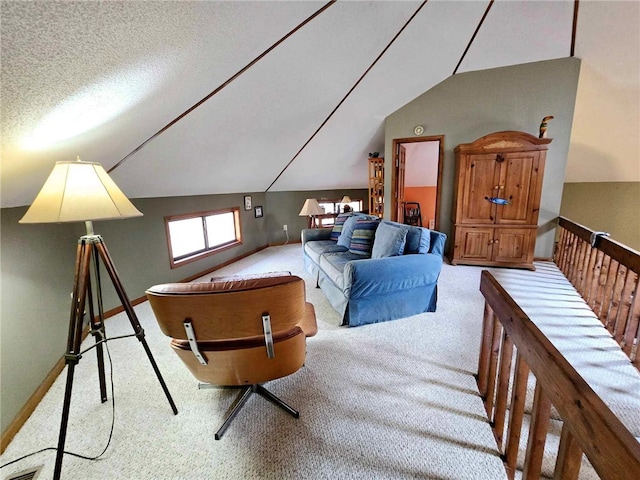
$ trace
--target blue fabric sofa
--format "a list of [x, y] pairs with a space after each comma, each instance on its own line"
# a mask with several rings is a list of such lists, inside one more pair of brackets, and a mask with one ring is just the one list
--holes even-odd
[[[302, 231], [302, 244], [305, 268], [315, 279], [330, 303], [342, 317], [341, 325], [354, 326], [387, 321], [436, 310], [437, 294], [437, 282], [442, 266], [446, 235], [426, 228], [405, 225], [360, 214], [354, 214], [350, 217], [343, 215], [338, 216], [334, 229], [306, 229]], [[357, 228], [363, 225], [364, 230]]]

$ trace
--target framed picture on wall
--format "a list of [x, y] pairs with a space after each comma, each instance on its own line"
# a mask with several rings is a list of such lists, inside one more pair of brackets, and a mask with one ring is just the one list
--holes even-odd
[[245, 210], [251, 210], [252, 206], [252, 199], [250, 195], [245, 195], [244, 198], [244, 206]]
[[261, 206], [256, 206], [254, 209], [254, 214], [255, 218], [258, 218], [263, 217], [263, 207]]

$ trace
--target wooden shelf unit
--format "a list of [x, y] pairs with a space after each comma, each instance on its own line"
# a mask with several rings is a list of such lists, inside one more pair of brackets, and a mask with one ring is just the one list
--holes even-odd
[[[534, 269], [533, 260], [541, 192], [547, 147], [551, 139], [540, 139], [525, 132], [505, 131], [485, 136], [469, 144], [462, 144], [455, 147], [456, 171], [454, 191], [453, 228], [450, 257], [452, 264], [489, 265]], [[508, 204], [494, 203], [507, 200]]]
[[369, 158], [369, 214], [382, 218], [384, 214], [384, 158], [377, 158]]

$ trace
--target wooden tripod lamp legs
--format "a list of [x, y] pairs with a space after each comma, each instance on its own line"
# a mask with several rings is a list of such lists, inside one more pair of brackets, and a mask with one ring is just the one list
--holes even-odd
[[[96, 348], [101, 399], [103, 403], [107, 400], [102, 343], [108, 340], [105, 335], [103, 310], [99, 269], [101, 260], [110, 277], [117, 294], [135, 333], [134, 334], [142, 344], [144, 349], [174, 414], [179, 413], [145, 339], [144, 331], [123, 288], [114, 265], [101, 236], [97, 235], [87, 235], [80, 238], [77, 251], [72, 302], [65, 362], [67, 366], [67, 375], [60, 430], [53, 479], [60, 480], [68, 422], [75, 367], [84, 353], [81, 349], [84, 312], [88, 302], [90, 315], [89, 324], [96, 343], [86, 350]], [[98, 305], [98, 317], [94, 316], [93, 294], [90, 268], [92, 257], [94, 264], [95, 293]]]

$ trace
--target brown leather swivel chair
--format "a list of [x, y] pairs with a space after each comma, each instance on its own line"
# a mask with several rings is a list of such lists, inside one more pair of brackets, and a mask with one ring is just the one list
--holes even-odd
[[147, 289], [146, 294], [162, 332], [172, 338], [170, 345], [194, 376], [201, 382], [218, 386], [244, 386], [236, 404], [214, 437], [219, 440], [235, 416], [253, 393], [259, 394], [298, 419], [299, 413], [263, 387], [262, 383], [292, 374], [303, 366], [306, 354], [306, 338], [317, 334], [314, 306], [306, 302], [304, 281], [299, 277], [291, 275], [258, 277], [229, 277], [208, 283], [180, 283], [157, 285]]

